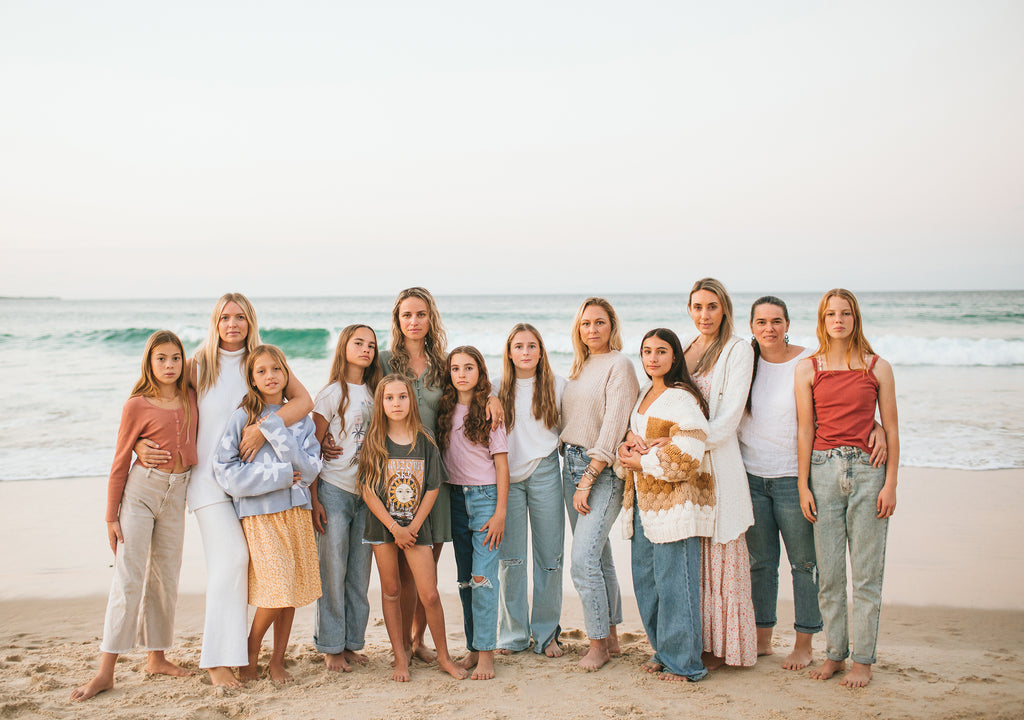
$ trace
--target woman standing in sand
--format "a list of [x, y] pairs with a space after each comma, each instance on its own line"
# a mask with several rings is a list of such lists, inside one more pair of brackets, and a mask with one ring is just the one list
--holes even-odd
[[574, 349], [574, 361], [562, 399], [563, 491], [573, 533], [571, 576], [581, 600], [587, 634], [590, 639], [589, 649], [579, 663], [582, 669], [596, 670], [603, 666], [619, 648], [616, 625], [622, 622], [621, 596], [608, 538], [610, 529], [621, 507], [624, 483], [611, 469], [618, 445], [627, 430], [631, 410], [639, 390], [639, 384], [631, 361], [620, 352], [622, 345], [618, 319], [610, 303], [603, 298], [591, 297], [582, 302], [575, 319], [571, 337]]
[[[213, 686], [242, 687], [231, 668], [249, 665], [247, 641], [248, 550], [244, 534], [230, 497], [217, 483], [213, 471], [214, 459], [230, 417], [246, 395], [245, 364], [249, 353], [261, 344], [255, 312], [249, 300], [241, 293], [227, 293], [219, 299], [211, 316], [208, 338], [193, 357], [189, 367], [192, 384], [197, 390], [200, 421], [197, 436], [198, 462], [193, 470], [187, 493], [188, 507], [194, 513], [201, 532], [207, 571], [206, 612], [200, 667], [207, 669]], [[306, 417], [312, 409], [312, 400], [303, 386], [294, 377], [285, 392], [289, 401], [276, 412], [285, 425], [292, 425]], [[152, 441], [144, 439], [135, 444], [135, 451], [145, 467], [155, 467], [168, 462], [169, 454]], [[250, 424], [244, 430], [239, 446], [240, 457], [249, 462], [266, 440], [257, 425]]]
[[[828, 291], [819, 302], [817, 332], [819, 346], [813, 356], [798, 363], [795, 380], [798, 421], [798, 487], [803, 515], [813, 525], [820, 586], [819, 601], [825, 625], [827, 645], [825, 662], [810, 672], [814, 679], [828, 679], [845, 667], [846, 657], [852, 657], [853, 666], [840, 683], [848, 687], [865, 687], [871, 679], [876, 653], [888, 518], [894, 514], [899, 454], [898, 421], [893, 371], [889, 363], [875, 355], [863, 333], [861, 313], [855, 296], [847, 290], [839, 288]], [[877, 407], [886, 436], [888, 456], [885, 466], [873, 467], [868, 442]], [[847, 614], [846, 550], [848, 545], [853, 576], [853, 602], [852, 625]]]

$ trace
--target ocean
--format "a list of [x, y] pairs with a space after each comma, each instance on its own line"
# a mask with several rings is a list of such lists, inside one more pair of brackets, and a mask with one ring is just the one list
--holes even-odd
[[[0, 414], [0, 481], [107, 475], [122, 405], [138, 376], [146, 338], [158, 328], [175, 330], [190, 353], [205, 339], [214, 298], [203, 299], [121, 300], [0, 299], [0, 371], [10, 382]], [[895, 366], [903, 466], [979, 469], [1024, 468], [1024, 291], [995, 292], [896, 292], [859, 294], [867, 336], [876, 351]], [[263, 340], [283, 348], [295, 374], [314, 395], [325, 383], [338, 332], [352, 322], [366, 323], [376, 330], [382, 349], [389, 344], [392, 297], [253, 298]], [[438, 296], [450, 347], [471, 343], [484, 353], [492, 377], [500, 372], [500, 358], [508, 331], [515, 322], [532, 322], [542, 334], [556, 372], [566, 375], [573, 359], [569, 331], [581, 297], [568, 295]], [[665, 326], [687, 336], [695, 331], [685, 311], [686, 294], [608, 295], [623, 324], [624, 351], [636, 359], [641, 336], [652, 327]], [[792, 321], [791, 342], [815, 347], [814, 326], [818, 294], [775, 292], [788, 303]], [[746, 336], [752, 293], [733, 296], [740, 334]]]

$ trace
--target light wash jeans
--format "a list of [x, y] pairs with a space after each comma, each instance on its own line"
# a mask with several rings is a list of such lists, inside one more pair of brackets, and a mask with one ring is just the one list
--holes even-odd
[[563, 492], [573, 534], [571, 565], [571, 576], [581, 601], [587, 635], [592, 640], [608, 638], [611, 626], [620, 624], [623, 620], [621, 595], [614, 564], [609, 539], [610, 530], [621, 508], [625, 482], [618, 478], [609, 467], [605, 468], [594, 482], [587, 501], [591, 511], [586, 515], [579, 515], [573, 507], [572, 497], [590, 459], [584, 448], [566, 443], [564, 447]]
[[[850, 656], [854, 662], [868, 664], [875, 663], [888, 520], [877, 518], [877, 497], [885, 482], [885, 466], [872, 468], [869, 454], [855, 447], [845, 446], [829, 450], [812, 452], [809, 483], [815, 500], [818, 521], [813, 526], [820, 585], [819, 600], [825, 628], [827, 658], [839, 662]], [[848, 621], [847, 603], [846, 554], [848, 544], [853, 579], [853, 603], [852, 622]], [[852, 657], [849, 649], [852, 636]]]
[[694, 683], [708, 674], [702, 662], [701, 574], [700, 537], [694, 537], [667, 543], [652, 543], [646, 538], [639, 513], [639, 501], [634, 497], [633, 512], [633, 533], [631, 551], [633, 585], [641, 618], [650, 643], [655, 652], [653, 660], [673, 674], [685, 677]]
[[822, 630], [822, 619], [818, 604], [818, 585], [814, 543], [814, 526], [804, 518], [800, 506], [796, 477], [764, 478], [747, 473], [755, 523], [745, 532], [750, 559], [751, 587], [756, 626], [760, 628], [773, 628], [777, 621], [776, 612], [778, 592], [778, 570], [780, 559], [780, 532], [785, 545], [787, 557], [791, 567], [795, 615], [794, 629], [799, 632], [813, 634]]
[[[500, 567], [499, 647], [515, 651], [527, 649], [532, 634], [535, 642], [534, 652], [543, 653], [546, 646], [558, 636], [562, 597], [562, 555], [564, 544], [565, 514], [562, 497], [562, 485], [557, 450], [543, 459], [532, 474], [522, 481], [510, 484], [504, 538], [499, 548]], [[532, 543], [533, 581], [533, 609], [531, 618], [528, 596], [526, 559], [528, 518]]]
[[[497, 625], [499, 586], [498, 571], [499, 549], [490, 550], [484, 543], [487, 533], [479, 531], [496, 511], [497, 485], [468, 486], [450, 485], [451, 524], [460, 598], [462, 603], [467, 647], [470, 651], [489, 651], [497, 649]], [[477, 583], [472, 577], [482, 577], [484, 581]]]
[[371, 568], [372, 546], [362, 542], [367, 510], [361, 497], [318, 479], [318, 498], [326, 513], [325, 533], [316, 536], [322, 590], [322, 594], [315, 604], [313, 641], [317, 651], [326, 654], [338, 654], [346, 650], [361, 650], [365, 643], [365, 632], [369, 615], [368, 588]]

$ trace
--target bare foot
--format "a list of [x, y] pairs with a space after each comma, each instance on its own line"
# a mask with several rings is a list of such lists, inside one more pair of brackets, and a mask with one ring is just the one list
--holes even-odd
[[621, 654], [620, 645], [617, 632], [617, 626], [611, 624], [609, 631], [609, 635], [606, 641], [606, 648], [609, 655], [614, 656]]
[[[413, 651], [409, 648], [405, 648], [406, 662], [407, 666], [411, 664], [413, 657]], [[393, 659], [390, 664], [392, 667], [396, 667], [396, 661], [397, 660]]]
[[477, 665], [479, 660], [479, 653], [475, 651], [471, 651], [464, 657], [455, 663], [461, 668], [467, 670], [471, 669]]
[[655, 674], [660, 673], [665, 669], [662, 665], [652, 659], [647, 661], [646, 661], [640, 665], [641, 669], [648, 673]]
[[368, 657], [365, 655], [353, 650], [346, 649], [341, 654], [344, 660], [350, 663], [363, 665], [368, 663]]
[[428, 664], [435, 662], [437, 658], [436, 652], [422, 644], [413, 647], [412, 652], [412, 656]]
[[401, 665], [396, 662], [394, 665], [394, 669], [391, 679], [396, 682], [410, 682], [411, 678], [409, 668], [407, 664]]
[[448, 657], [443, 658], [439, 657], [438, 662], [440, 669], [455, 678], [460, 680], [468, 678], [468, 672], [464, 669], [460, 667]]
[[853, 662], [850, 670], [843, 678], [839, 684], [851, 688], [861, 688], [866, 686], [871, 680], [873, 676], [871, 665], [861, 663]]
[[111, 690], [114, 686], [113, 675], [97, 674], [94, 678], [84, 685], [74, 690], [69, 698], [73, 701], [80, 701], [88, 699], [104, 691]]
[[812, 660], [812, 651], [808, 648], [794, 647], [791, 653], [787, 656], [782, 665], [783, 669], [794, 670], [799, 670], [808, 666]]
[[177, 677], [186, 677], [192, 675], [192, 671], [184, 668], [168, 660], [162, 655], [158, 657], [150, 657], [147, 662], [145, 669], [146, 674], [155, 674], [167, 675]]
[[544, 650], [545, 655], [550, 658], [557, 658], [563, 656], [563, 651], [556, 638], [551, 640]]
[[474, 671], [470, 678], [474, 680], [488, 680], [495, 678], [494, 659], [494, 652], [480, 652], [478, 662]]
[[258, 663], [254, 661], [249, 665], [239, 668], [239, 678], [242, 683], [245, 683], [257, 680], [259, 675], [259, 668]]
[[716, 670], [725, 665], [725, 658], [716, 656], [709, 652], [702, 652], [702, 663], [708, 671]]
[[268, 672], [271, 679], [274, 683], [279, 684], [289, 683], [293, 681], [293, 677], [285, 668], [283, 664], [277, 662], [271, 661], [268, 667]]
[[237, 679], [232, 671], [230, 667], [217, 667], [213, 668], [208, 668], [208, 673], [210, 681], [213, 686], [226, 687], [236, 689], [242, 688], [242, 683]]
[[809, 672], [809, 676], [813, 679], [820, 680], [825, 680], [829, 679], [835, 675], [835, 673], [845, 668], [845, 661], [834, 661], [827, 658], [823, 663]]
[[579, 667], [587, 671], [594, 671], [598, 670], [610, 660], [610, 655], [607, 649], [603, 646], [591, 645], [586, 654], [582, 657], [578, 663]]
[[658, 678], [663, 681], [684, 682], [688, 682], [689, 678], [666, 671], [659, 674]]
[[757, 655], [762, 656], [773, 655], [772, 645], [773, 627], [763, 628], [756, 628], [757, 644]]
[[326, 667], [329, 671], [338, 672], [351, 672], [352, 668], [346, 661], [343, 653], [336, 654], [325, 654], [324, 657]]
[[494, 651], [497, 654], [505, 656], [509, 656], [520, 651], [517, 651], [506, 648], [499, 648]]

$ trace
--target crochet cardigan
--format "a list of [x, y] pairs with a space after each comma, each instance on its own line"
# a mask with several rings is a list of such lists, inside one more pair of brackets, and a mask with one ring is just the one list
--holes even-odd
[[688, 391], [678, 388], [669, 388], [653, 401], [645, 413], [639, 413], [639, 406], [650, 388], [648, 383], [641, 391], [630, 418], [630, 430], [649, 441], [669, 436], [670, 442], [654, 449], [641, 457], [641, 471], [624, 467], [616, 460], [615, 472], [625, 479], [623, 526], [624, 537], [631, 538], [633, 534], [633, 515], [634, 489], [645, 536], [653, 543], [667, 543], [698, 536], [710, 537], [715, 528], [715, 489], [705, 452], [708, 425], [694, 397]]

